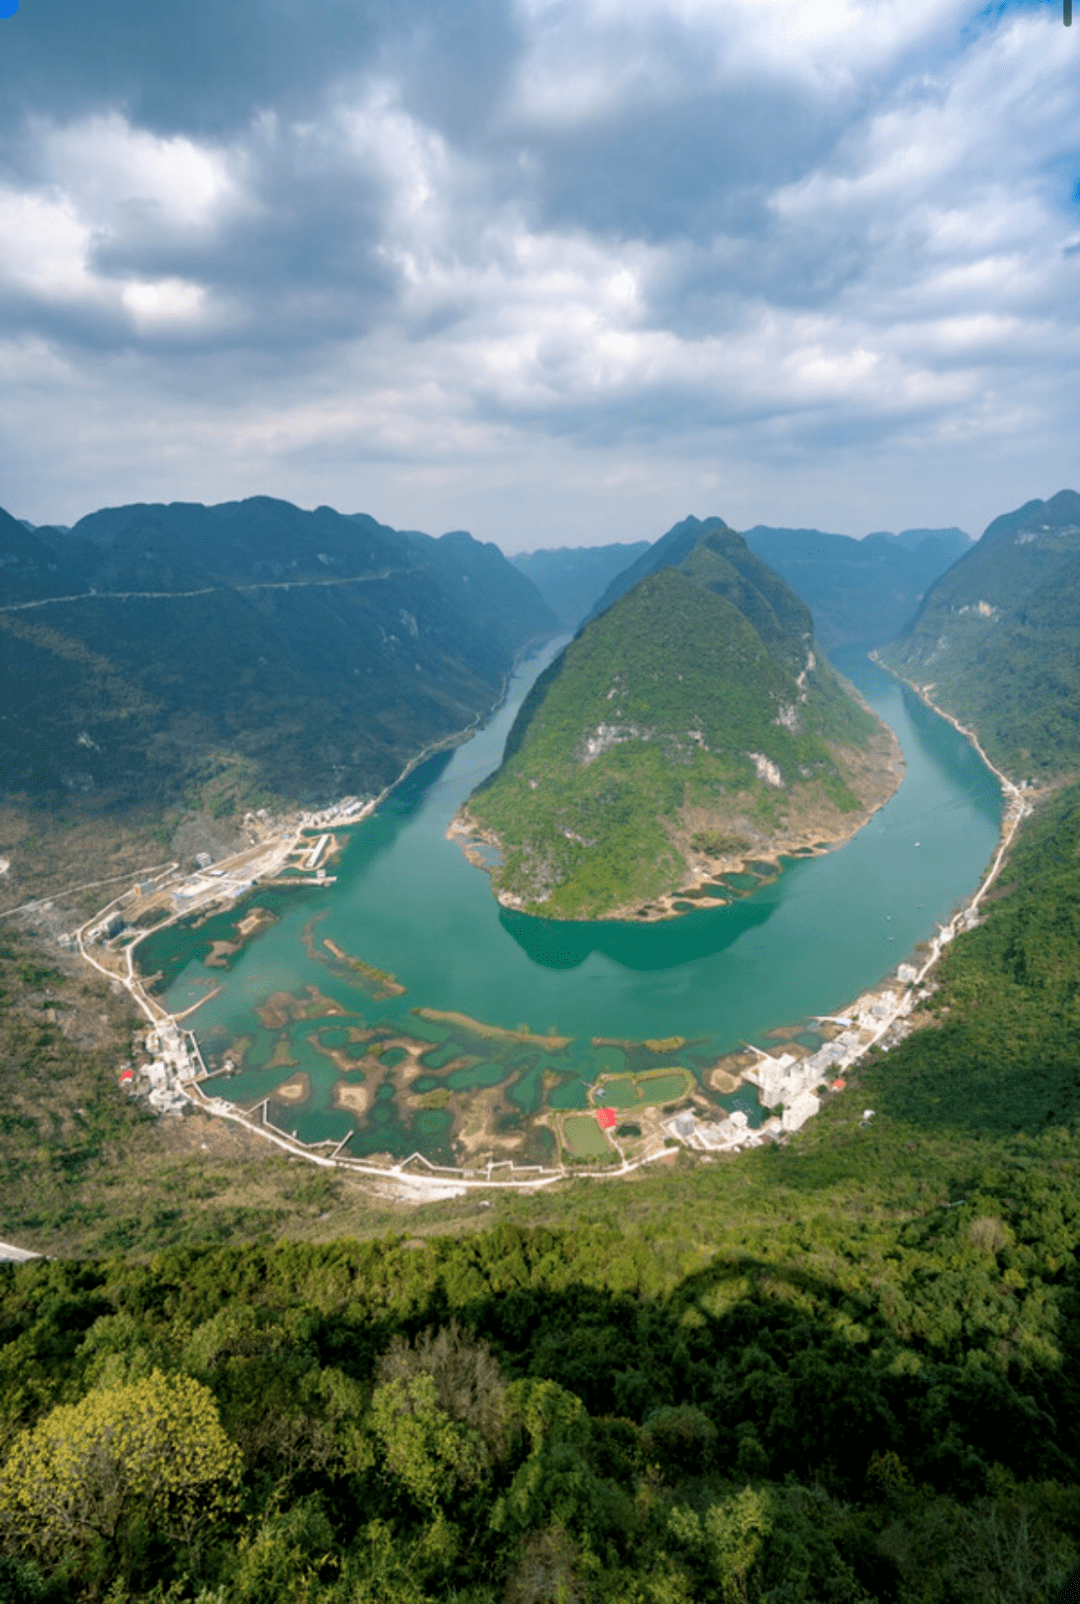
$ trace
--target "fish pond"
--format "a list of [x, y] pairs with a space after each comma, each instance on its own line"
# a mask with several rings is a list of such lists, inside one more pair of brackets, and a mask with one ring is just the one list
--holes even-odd
[[906, 778], [890, 801], [845, 847], [740, 878], [726, 907], [695, 908], [659, 923], [544, 921], [498, 907], [486, 876], [445, 834], [458, 806], [497, 764], [516, 708], [555, 646], [524, 664], [498, 714], [466, 744], [419, 767], [375, 815], [349, 833], [330, 886], [258, 887], [228, 912], [171, 926], [141, 943], [138, 963], [168, 1007], [179, 1013], [219, 986], [190, 1018], [210, 1068], [233, 1065], [209, 1089], [247, 1108], [265, 1101], [271, 1122], [309, 1142], [346, 1138], [352, 1156], [423, 1154], [438, 1163], [552, 1162], [561, 1148], [584, 1159], [612, 1150], [590, 1111], [607, 1097], [621, 1115], [655, 1117], [687, 1091], [760, 1120], [756, 1089], [745, 1084], [724, 1096], [710, 1087], [709, 1069], [746, 1042], [768, 1045], [770, 1031], [795, 1026], [804, 1045], [815, 1044], [813, 1017], [833, 1014], [895, 969], [975, 890], [998, 838], [1002, 803], [997, 780], [962, 736], [864, 656], [835, 659], [898, 737], [906, 756]]

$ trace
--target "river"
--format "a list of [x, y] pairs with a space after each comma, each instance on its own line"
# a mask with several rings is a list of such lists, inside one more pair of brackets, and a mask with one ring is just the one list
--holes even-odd
[[[269, 1105], [274, 1120], [309, 1141], [341, 1137], [357, 1126], [350, 1153], [423, 1151], [444, 1162], [452, 1158], [450, 1112], [403, 1098], [389, 1073], [370, 1092], [365, 1116], [334, 1104], [344, 1064], [367, 1050], [349, 1042], [379, 1023], [443, 1045], [411, 1088], [435, 1105], [450, 1091], [501, 1085], [500, 1128], [525, 1127], [539, 1107], [580, 1108], [598, 1071], [627, 1067], [627, 1052], [616, 1046], [594, 1046], [591, 1038], [687, 1038], [674, 1060], [696, 1071], [746, 1041], [762, 1043], [771, 1030], [835, 1012], [894, 969], [976, 888], [999, 835], [1002, 801], [997, 781], [963, 737], [863, 655], [834, 658], [901, 741], [908, 771], [897, 793], [848, 844], [833, 853], [789, 863], [777, 879], [732, 904], [653, 924], [547, 922], [498, 908], [485, 873], [471, 865], [444, 833], [459, 804], [497, 764], [516, 708], [551, 649], [522, 666], [499, 713], [468, 743], [423, 765], [349, 838], [332, 888], [256, 889], [243, 906], [194, 929], [180, 924], [151, 937], [139, 951], [143, 973], [164, 972], [158, 993], [175, 1012], [192, 1005], [212, 981], [223, 986], [191, 1019], [211, 1066], [240, 1047], [243, 1071], [212, 1083], [216, 1092], [248, 1106], [291, 1079], [296, 1102]], [[573, 1038], [566, 1049], [548, 1053], [534, 1043], [486, 1042], [413, 1014], [415, 1007], [458, 1012], [498, 1027]], [[228, 939], [239, 911], [267, 908], [278, 920], [218, 969], [203, 965], [212, 941]], [[396, 977], [405, 994], [376, 1000], [326, 942]], [[264, 1013], [269, 996], [306, 992], [314, 1000], [301, 1020]], [[752, 1087], [717, 1101], [760, 1117]], [[530, 1131], [525, 1150], [534, 1159], [550, 1157], [550, 1136]], [[393, 1048], [383, 1060], [389, 1072], [403, 1055]]]

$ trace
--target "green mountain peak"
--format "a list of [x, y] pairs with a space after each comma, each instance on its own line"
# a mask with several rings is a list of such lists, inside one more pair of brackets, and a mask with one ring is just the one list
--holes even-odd
[[[512, 727], [500, 769], [474, 793], [454, 827], [478, 862], [484, 859], [502, 903], [555, 918], [656, 917], [670, 912], [679, 889], [711, 883], [716, 901], [727, 895], [715, 876], [740, 872], [748, 862], [847, 838], [894, 789], [903, 768], [894, 742], [815, 650], [809, 610], [733, 531], [714, 521], [683, 546], [676, 565], [649, 571], [590, 622], [538, 679]], [[474, 849], [480, 841], [499, 850], [499, 864]]]

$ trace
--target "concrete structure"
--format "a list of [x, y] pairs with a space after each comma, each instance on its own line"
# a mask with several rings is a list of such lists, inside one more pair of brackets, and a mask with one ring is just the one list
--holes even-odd
[[820, 1099], [812, 1092], [807, 1090], [799, 1094], [789, 1105], [785, 1106], [781, 1119], [782, 1131], [789, 1133], [798, 1130], [820, 1110]]

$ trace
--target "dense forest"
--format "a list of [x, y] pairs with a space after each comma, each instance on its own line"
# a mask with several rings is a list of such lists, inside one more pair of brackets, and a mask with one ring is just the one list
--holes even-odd
[[157, 1248], [149, 1231], [133, 1257], [35, 1263], [0, 1271], [0, 1597], [6, 1600], [307, 1601], [613, 1601], [655, 1604], [881, 1600], [927, 1604], [1044, 1601], [1080, 1556], [1080, 1169], [1077, 983], [1080, 787], [1047, 802], [1023, 837], [984, 924], [951, 948], [921, 1030], [864, 1069], [791, 1144], [715, 1164], [686, 1156], [669, 1173], [618, 1186], [578, 1185], [555, 1197], [495, 1198], [485, 1218], [471, 1203], [413, 1210], [407, 1234], [323, 1243], [256, 1239]]

